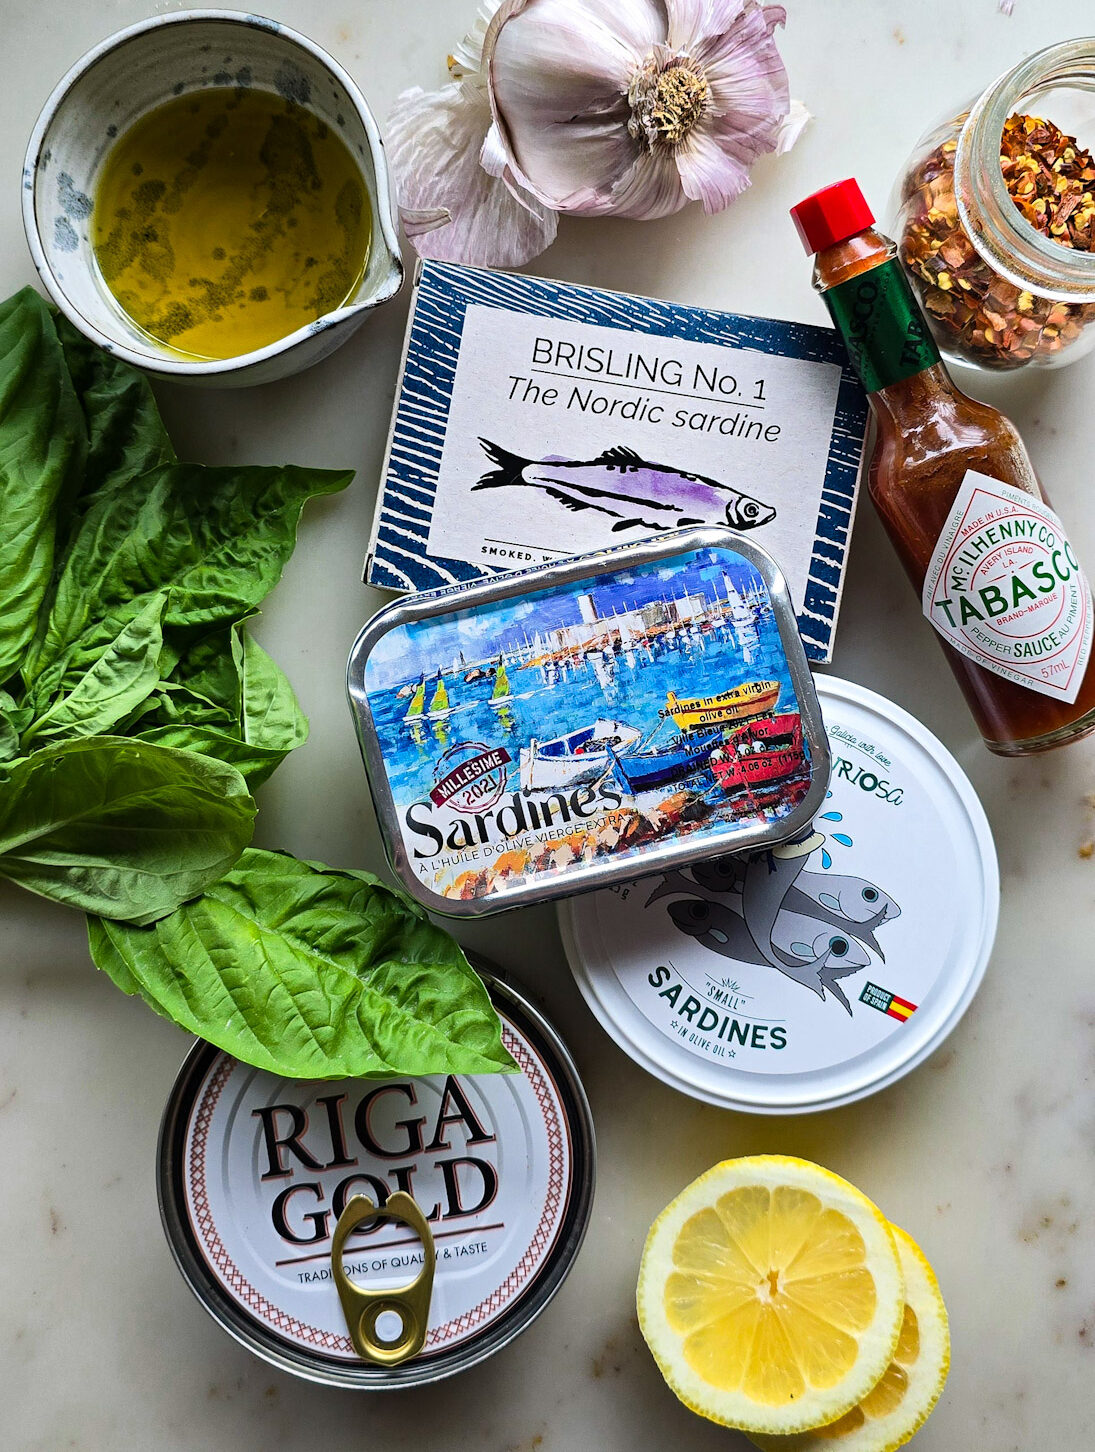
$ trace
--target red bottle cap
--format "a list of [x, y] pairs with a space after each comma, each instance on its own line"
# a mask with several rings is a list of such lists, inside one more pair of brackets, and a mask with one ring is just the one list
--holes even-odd
[[791, 209], [790, 213], [807, 252], [813, 254], [853, 236], [871, 226], [875, 219], [854, 178], [849, 178], [815, 192]]

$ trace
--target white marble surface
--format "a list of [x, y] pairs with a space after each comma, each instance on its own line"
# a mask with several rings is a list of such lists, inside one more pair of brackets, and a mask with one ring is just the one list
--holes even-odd
[[[986, 754], [868, 505], [858, 521], [834, 669], [893, 697], [935, 729], [972, 775], [998, 837], [1004, 901], [997, 947], [982, 991], [959, 1030], [923, 1069], [871, 1101], [829, 1114], [773, 1122], [716, 1111], [676, 1095], [632, 1065], [592, 1020], [569, 978], [548, 908], [459, 929], [459, 937], [499, 960], [544, 1004], [575, 1052], [599, 1130], [600, 1181], [587, 1245], [557, 1301], [525, 1336], [482, 1368], [429, 1391], [374, 1397], [320, 1390], [270, 1370], [223, 1334], [194, 1300], [172, 1265], [157, 1218], [153, 1174], [158, 1116], [187, 1045], [181, 1034], [93, 972], [78, 915], [12, 890], [0, 890], [0, 1381], [4, 1448], [383, 1448], [387, 1452], [744, 1448], [744, 1439], [692, 1417], [664, 1387], [640, 1340], [632, 1308], [638, 1253], [650, 1219], [693, 1176], [724, 1155], [779, 1150], [818, 1159], [858, 1183], [920, 1240], [936, 1265], [954, 1326], [953, 1372], [940, 1408], [915, 1443], [920, 1452], [1078, 1452], [1091, 1447], [1091, 1389], [1095, 1382], [1095, 977], [1095, 863], [1080, 851], [1095, 835], [1095, 750], [1089, 745], [1028, 763], [1006, 764]], [[659, 224], [569, 222], [533, 270], [687, 301], [816, 321], [823, 319], [785, 209], [810, 189], [853, 171], [878, 203], [923, 126], [1033, 47], [1091, 30], [1091, 0], [1017, 0], [1010, 18], [991, 0], [790, 0], [782, 45], [796, 93], [817, 118], [792, 155], [757, 165], [753, 189], [715, 220], [693, 210]], [[257, 841], [335, 863], [381, 868], [381, 853], [341, 686], [348, 644], [380, 599], [359, 584], [405, 317], [405, 297], [307, 376], [241, 394], [160, 389], [164, 412], [184, 458], [356, 465], [359, 477], [346, 495], [308, 507], [296, 553], [256, 632], [288, 670], [312, 719], [312, 738], [262, 791]], [[148, 0], [2, 1], [0, 10], [0, 296], [33, 279], [19, 221], [17, 183], [25, 140], [40, 104], [64, 69], [101, 36], [148, 13]], [[352, 70], [382, 117], [401, 86], [435, 82], [475, 0], [263, 0], [262, 8], [310, 33]], [[1082, 556], [1095, 568], [1090, 422], [1095, 358], [1058, 375], [981, 388], [1017, 419]]]

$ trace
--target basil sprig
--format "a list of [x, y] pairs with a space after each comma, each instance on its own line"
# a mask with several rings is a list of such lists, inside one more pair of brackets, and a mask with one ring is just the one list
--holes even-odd
[[256, 808], [251, 793], [307, 735], [307, 721], [284, 673], [250, 636], [245, 624], [277, 582], [293, 549], [304, 502], [346, 488], [352, 473], [293, 467], [209, 467], [178, 462], [145, 377], [89, 343], [28, 288], [0, 304], [0, 877], [89, 914], [92, 958], [125, 992], [141, 994], [157, 1011], [249, 1062], [297, 1077], [489, 1071], [511, 1067], [487, 994], [457, 945], [410, 902], [370, 878], [249, 849]]

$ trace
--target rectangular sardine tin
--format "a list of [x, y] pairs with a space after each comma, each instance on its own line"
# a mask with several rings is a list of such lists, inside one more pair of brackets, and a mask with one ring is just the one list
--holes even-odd
[[381, 610], [361, 632], [350, 655], [347, 680], [351, 706], [389, 861], [406, 888], [429, 909], [452, 916], [472, 916], [556, 898], [794, 836], [808, 823], [824, 798], [830, 772], [827, 739], [783, 574], [767, 552], [726, 528], [705, 525], [482, 582], [407, 597]]

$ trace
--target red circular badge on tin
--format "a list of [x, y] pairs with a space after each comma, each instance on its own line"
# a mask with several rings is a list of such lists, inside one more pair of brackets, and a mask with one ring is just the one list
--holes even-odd
[[500, 800], [505, 790], [508, 771], [512, 759], [505, 747], [491, 747], [479, 742], [462, 742], [449, 747], [438, 759], [434, 769], [434, 784], [430, 792], [430, 799], [436, 807], [446, 806], [458, 812], [473, 815], [490, 809]]

